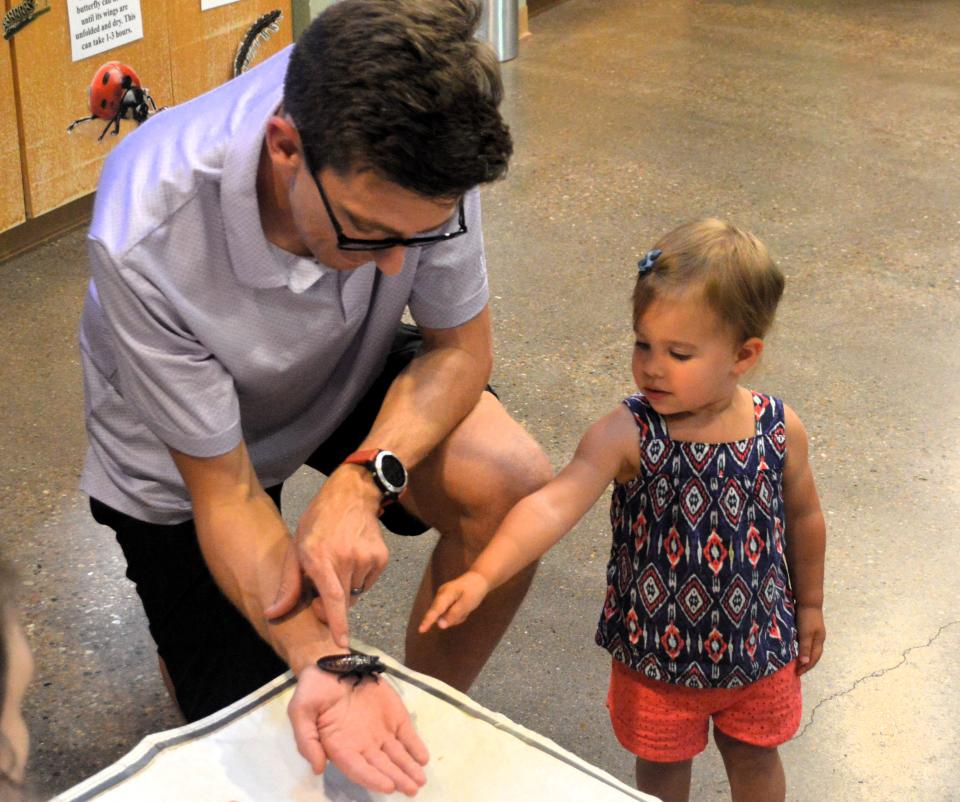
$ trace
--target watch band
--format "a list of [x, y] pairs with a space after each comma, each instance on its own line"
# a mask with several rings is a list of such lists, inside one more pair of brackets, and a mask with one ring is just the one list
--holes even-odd
[[368, 449], [358, 450], [349, 455], [344, 461], [344, 464], [355, 464], [368, 465], [368, 463], [372, 463], [379, 452], [380, 449], [372, 448]]
[[[382, 495], [381, 502], [382, 507], [394, 502], [405, 492], [407, 483], [407, 473], [401, 461], [391, 452], [381, 449], [374, 448], [358, 450], [351, 454], [344, 460], [343, 464], [360, 464], [368, 470]], [[392, 476], [388, 476], [384, 469], [386, 463]]]

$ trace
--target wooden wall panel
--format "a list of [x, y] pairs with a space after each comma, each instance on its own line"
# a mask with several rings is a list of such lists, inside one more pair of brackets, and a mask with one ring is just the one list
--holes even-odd
[[[89, 114], [87, 88], [96, 70], [106, 61], [119, 60], [134, 68], [159, 107], [182, 103], [230, 79], [236, 50], [245, 31], [261, 15], [278, 7], [283, 13], [279, 31], [261, 43], [254, 64], [292, 42], [291, 0], [241, 0], [201, 13], [199, 0], [140, 0], [144, 37], [140, 40], [75, 62], [71, 61], [71, 43], [66, 3], [50, 2], [51, 9], [17, 33], [9, 45], [3, 41], [0, 56], [0, 156], [4, 169], [0, 175], [0, 232], [94, 192], [102, 162], [113, 145], [136, 126], [125, 120], [119, 138], [108, 134], [101, 143], [96, 140], [105, 123], [87, 122], [68, 135], [65, 128], [74, 120]], [[20, 106], [18, 119], [11, 64], [16, 64]]]
[[51, 10], [17, 33], [13, 40], [13, 56], [16, 62], [21, 103], [21, 136], [24, 140], [27, 214], [33, 218], [94, 190], [103, 159], [117, 139], [108, 134], [101, 143], [95, 140], [102, 127], [90, 122], [72, 135], [65, 132], [72, 121], [89, 113], [87, 88], [98, 67], [106, 61], [119, 60], [133, 67], [159, 106], [172, 104], [167, 8], [164, 3], [153, 0], [141, 0], [144, 38], [76, 62], [71, 61], [71, 46], [66, 3], [50, 2]]
[[[0, 231], [4, 231], [24, 221], [25, 215], [15, 96], [10, 47], [6, 41], [0, 40], [0, 167]], [[4, 5], [0, 2], [0, 12]]]
[[277, 32], [260, 44], [254, 64], [277, 52], [292, 42], [292, 27], [291, 0], [242, 0], [201, 12], [199, 0], [168, 0], [170, 15], [171, 64], [175, 102], [184, 102], [230, 79], [236, 52], [244, 33], [259, 16], [274, 9], [280, 9], [283, 15]]

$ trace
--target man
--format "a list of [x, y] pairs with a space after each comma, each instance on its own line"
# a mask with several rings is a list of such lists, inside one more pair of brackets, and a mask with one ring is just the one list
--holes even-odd
[[[290, 667], [299, 679], [289, 712], [299, 750], [319, 773], [330, 758], [353, 780], [377, 791], [416, 793], [428, 755], [390, 683], [367, 680], [354, 687], [317, 667], [318, 657], [347, 653], [347, 607], [376, 581], [388, 558], [377, 519], [399, 534], [416, 534], [433, 525], [441, 534], [414, 601], [406, 644], [406, 663], [466, 690], [508, 625], [533, 576], [530, 571], [489, 602], [473, 627], [418, 637], [415, 626], [439, 585], [468, 566], [512, 504], [551, 475], [545, 456], [486, 388], [491, 368], [491, 337], [477, 185], [503, 176], [511, 150], [509, 133], [497, 110], [502, 91], [495, 58], [474, 36], [480, 11], [471, 0], [343, 0], [319, 16], [294, 46], [202, 98], [165, 111], [118, 145], [103, 168], [89, 239], [93, 277], [83, 313], [81, 339], [90, 445], [82, 479], [95, 519], [115, 529], [180, 707], [191, 721], [226, 705]], [[304, 462], [330, 475], [300, 520], [293, 545], [278, 510], [281, 484]], [[299, 599], [313, 584], [319, 616]], [[408, 306], [420, 330], [399, 325]]]

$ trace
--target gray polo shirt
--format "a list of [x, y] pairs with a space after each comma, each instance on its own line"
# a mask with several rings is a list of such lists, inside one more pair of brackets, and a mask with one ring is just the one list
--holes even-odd
[[254, 184], [266, 122], [280, 104], [289, 48], [241, 76], [199, 98], [159, 113], [118, 145], [104, 164], [88, 239], [92, 276], [81, 319], [80, 340], [89, 445], [80, 485], [91, 496], [134, 517], [156, 523], [176, 523], [191, 517], [190, 501], [167, 447], [200, 457], [223, 454], [245, 440], [260, 482], [266, 487], [287, 479], [348, 414], [381, 370], [405, 306], [424, 328], [450, 328], [466, 323], [484, 309], [488, 296], [477, 189], [466, 194], [467, 234], [449, 242], [407, 251], [401, 273], [386, 277], [371, 263], [344, 272], [283, 251], [264, 239]]

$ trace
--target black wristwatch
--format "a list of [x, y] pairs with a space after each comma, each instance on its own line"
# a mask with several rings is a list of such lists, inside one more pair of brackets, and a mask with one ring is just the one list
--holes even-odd
[[344, 464], [356, 464], [364, 466], [370, 471], [375, 483], [382, 493], [381, 504], [384, 506], [394, 502], [400, 497], [407, 487], [407, 471], [397, 456], [389, 451], [377, 449], [367, 449], [354, 452], [344, 460]]

